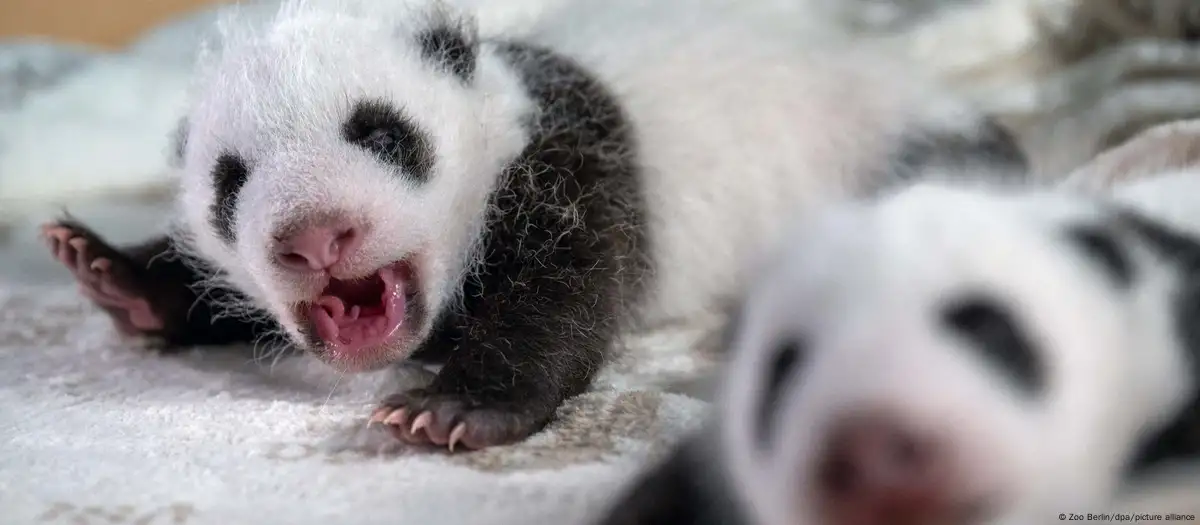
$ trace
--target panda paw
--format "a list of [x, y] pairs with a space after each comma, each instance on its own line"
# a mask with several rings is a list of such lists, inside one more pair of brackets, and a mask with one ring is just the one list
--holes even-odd
[[107, 312], [120, 332], [126, 335], [138, 335], [161, 330], [164, 324], [162, 318], [154, 310], [151, 304], [139, 290], [137, 272], [122, 254], [84, 226], [72, 220], [62, 220], [42, 225], [41, 234], [54, 258], [72, 273], [82, 293], [98, 306]]
[[513, 443], [524, 439], [539, 429], [539, 420], [520, 407], [504, 403], [471, 403], [465, 396], [454, 394], [437, 394], [421, 388], [388, 396], [372, 414], [370, 422], [385, 424], [396, 438], [408, 444], [447, 447], [451, 453], [458, 447], [474, 450]]

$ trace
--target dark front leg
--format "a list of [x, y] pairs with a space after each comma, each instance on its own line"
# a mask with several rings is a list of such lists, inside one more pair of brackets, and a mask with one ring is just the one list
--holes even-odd
[[716, 431], [714, 427], [686, 437], [676, 445], [665, 459], [638, 473], [617, 496], [606, 511], [591, 525], [741, 525], [751, 523], [732, 491], [726, 474], [717, 458], [720, 453], [713, 449], [711, 441]]
[[113, 246], [83, 224], [69, 217], [42, 226], [42, 233], [53, 256], [72, 273], [82, 293], [109, 315], [118, 331], [127, 336], [146, 336], [161, 339], [167, 349], [177, 349], [194, 345], [210, 345], [252, 341], [260, 331], [260, 327], [239, 319], [227, 318], [214, 319], [214, 304], [231, 301], [233, 297], [226, 291], [209, 292], [201, 298], [197, 293], [202, 276], [182, 261], [167, 236], [156, 237], [134, 246], [119, 248]]
[[[636, 252], [637, 239], [615, 223], [629, 219], [601, 203], [587, 203], [577, 178], [552, 181], [567, 203], [579, 203], [584, 225], [552, 206], [526, 195], [524, 203], [512, 204], [502, 199], [496, 209], [507, 211], [494, 221], [484, 245], [484, 260], [464, 284], [462, 312], [449, 315], [416, 357], [437, 357], [446, 364], [428, 388], [399, 393], [387, 399], [372, 419], [389, 424], [398, 438], [409, 443], [480, 448], [517, 442], [542, 429], [555, 415], [558, 407], [569, 397], [585, 391], [616, 337], [624, 306], [631, 299], [641, 267]], [[528, 176], [548, 176], [549, 170], [530, 170]]]
[[512, 43], [498, 46], [498, 57], [509, 62], [540, 109], [534, 113], [528, 149], [505, 171], [495, 191], [483, 242], [482, 261], [464, 285], [462, 313], [449, 316], [446, 327], [421, 352], [446, 356], [444, 368], [428, 388], [401, 393], [388, 399], [372, 418], [392, 424], [396, 435], [407, 442], [479, 448], [520, 441], [549, 423], [564, 400], [585, 390], [614, 340], [625, 305], [634, 299], [646, 266], [645, 212], [633, 132], [618, 101], [580, 65], [546, 51]]
[[447, 341], [451, 352], [442, 369], [428, 387], [389, 396], [374, 416], [375, 420], [391, 424], [396, 437], [409, 443], [477, 449], [516, 442], [542, 429], [554, 418], [557, 408], [569, 397], [583, 392], [602, 362], [613, 331], [609, 322], [600, 322], [594, 314], [573, 301], [557, 304], [558, 309], [514, 309], [504, 312], [507, 301], [499, 298], [493, 320], [463, 320], [476, 325], [468, 328], [457, 342]]

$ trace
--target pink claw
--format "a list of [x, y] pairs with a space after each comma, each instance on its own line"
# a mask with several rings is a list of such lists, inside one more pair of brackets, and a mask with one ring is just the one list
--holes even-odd
[[405, 408], [402, 408], [392, 411], [382, 422], [389, 425], [399, 425], [403, 423], [407, 416], [407, 411]]
[[465, 436], [467, 430], [466, 423], [459, 423], [451, 432], [449, 436], [448, 447], [450, 452], [454, 452], [455, 445]]
[[432, 414], [429, 412], [423, 412], [414, 420], [410, 430], [410, 434], [416, 434], [419, 430], [427, 428], [432, 422]]

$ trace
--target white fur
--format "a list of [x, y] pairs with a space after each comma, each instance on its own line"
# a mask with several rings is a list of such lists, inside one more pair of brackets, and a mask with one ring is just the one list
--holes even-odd
[[[434, 16], [461, 17], [445, 4], [414, 2], [380, 3], [358, 0], [302, 0], [286, 3], [278, 19], [259, 30], [228, 25], [220, 49], [201, 61], [190, 113], [193, 131], [182, 175], [182, 225], [197, 255], [229, 273], [229, 280], [297, 335], [298, 326], [289, 308], [317, 293], [313, 283], [291, 282], [271, 267], [267, 248], [271, 230], [310, 211], [330, 209], [354, 212], [374, 223], [359, 260], [337, 270], [347, 277], [370, 274], [378, 266], [415, 252], [423, 261], [421, 278], [433, 312], [452, 301], [480, 231], [486, 198], [503, 166], [528, 140], [519, 123], [531, 106], [513, 73], [483, 44], [475, 84], [468, 88], [422, 64], [410, 37]], [[652, 257], [658, 273], [644, 319], [693, 316], [741, 285], [742, 263], [776, 238], [784, 218], [800, 208], [872, 185], [863, 174], [881, 163], [899, 135], [922, 121], [970, 129], [978, 122], [960, 103], [944, 99], [911, 68], [883, 55], [841, 49], [846, 43], [821, 30], [785, 2], [754, 3], [737, 0], [580, 0], [556, 2], [532, 22], [493, 24], [497, 31], [548, 47], [578, 60], [605, 82], [624, 103], [636, 134], [649, 202]], [[382, 168], [365, 152], [340, 140], [336, 131], [352, 99], [365, 95], [391, 97], [435, 138], [437, 156], [428, 187], [416, 192]], [[252, 161], [253, 174], [242, 191], [236, 210], [237, 247], [224, 247], [208, 222], [213, 196], [209, 172], [223, 148], [233, 148]]]
[[[811, 499], [813, 462], [831, 423], [851, 409], [888, 410], [915, 429], [946, 439], [961, 471], [958, 487], [985, 495], [1004, 512], [988, 523], [1010, 525], [1051, 522], [1059, 513], [1106, 507], [1137, 438], [1180, 406], [1195, 379], [1188, 377], [1167, 310], [1175, 275], [1143, 247], [1133, 252], [1139, 275], [1132, 291], [1122, 294], [1094, 264], [1063, 242], [1064, 227], [1096, 220], [1101, 210], [1087, 197], [1051, 192], [1010, 193], [929, 183], [918, 185], [880, 202], [838, 206], [814, 215], [792, 237], [749, 296], [743, 326], [733, 343], [733, 361], [720, 395], [724, 452], [741, 494], [762, 524], [820, 523]], [[1000, 299], [1035, 345], [1047, 371], [1048, 389], [1042, 399], [1023, 405], [1011, 386], [973, 350], [937, 324], [937, 311], [947, 300], [966, 290], [980, 290]], [[807, 363], [785, 381], [771, 451], [759, 455], [750, 435], [771, 350], [789, 335], [807, 341]]]
[[[754, 259], [780, 234], [780, 224], [796, 210], [863, 189], [868, 168], [879, 164], [899, 135], [918, 123], [930, 122], [969, 130], [978, 124], [973, 113], [926, 80], [915, 68], [880, 50], [855, 48], [834, 34], [813, 29], [801, 13], [736, 0], [738, 13], [720, 0], [691, 1], [685, 17], [671, 1], [650, 4], [631, 2], [583, 2], [568, 5], [532, 33], [531, 40], [550, 45], [590, 66], [622, 98], [638, 132], [640, 152], [644, 157], [655, 265], [660, 271], [645, 319], [694, 317], [718, 298], [740, 289], [745, 261]], [[623, 27], [623, 38], [611, 38], [611, 27]]]
[[[197, 251], [229, 273], [234, 285], [268, 308], [293, 336], [299, 327], [289, 309], [291, 304], [312, 298], [320, 290], [290, 282], [270, 264], [269, 237], [274, 229], [311, 211], [342, 211], [369, 219], [372, 227], [357, 262], [337, 277], [363, 276], [405, 254], [420, 250], [431, 306], [435, 311], [451, 298], [486, 207], [486, 199], [505, 161], [517, 153], [527, 140], [517, 121], [528, 105], [513, 75], [492, 56], [482, 55], [477, 72], [477, 92], [469, 92], [448, 75], [432, 75], [413, 47], [401, 40], [418, 30], [424, 19], [402, 9], [370, 18], [348, 11], [337, 14], [300, 4], [287, 4], [279, 19], [264, 34], [237, 38], [232, 27], [225, 52], [204, 65], [210, 69], [200, 74], [197, 101], [190, 115], [193, 130], [183, 173], [180, 209]], [[379, 96], [405, 101], [411, 117], [431, 135], [439, 155], [425, 191], [415, 192], [362, 150], [340, 139], [340, 126], [354, 97]], [[238, 244], [232, 251], [219, 240], [208, 221], [214, 195], [208, 171], [223, 148], [231, 147], [252, 160], [254, 173], [242, 190], [236, 214]]]

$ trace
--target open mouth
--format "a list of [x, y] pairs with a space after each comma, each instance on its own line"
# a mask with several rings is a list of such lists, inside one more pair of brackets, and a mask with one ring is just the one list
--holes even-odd
[[329, 357], [335, 359], [374, 360], [372, 355], [364, 355], [392, 341], [405, 326], [417, 290], [411, 265], [402, 261], [381, 268], [369, 277], [352, 280], [331, 279], [326, 287], [314, 301], [300, 305], [298, 313], [308, 319], [314, 337], [330, 351]]

